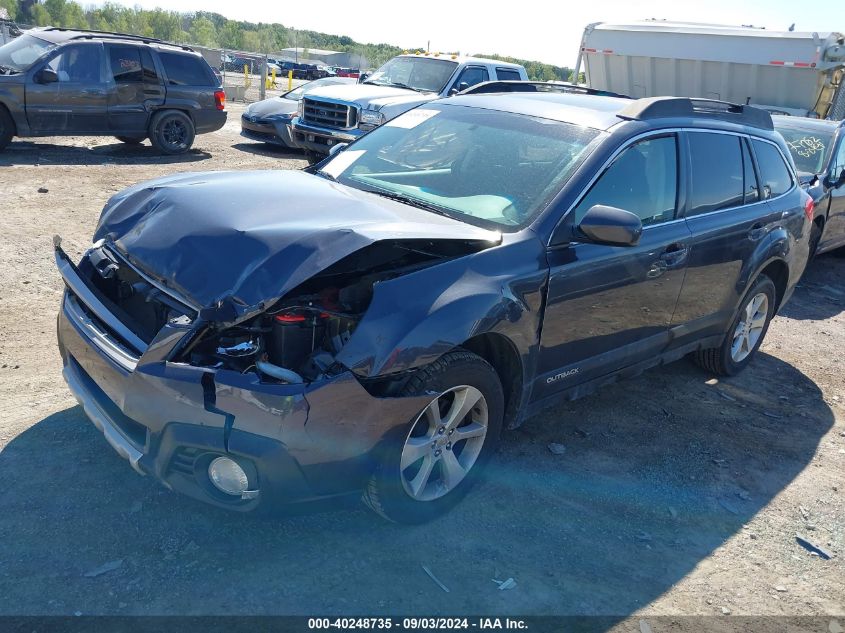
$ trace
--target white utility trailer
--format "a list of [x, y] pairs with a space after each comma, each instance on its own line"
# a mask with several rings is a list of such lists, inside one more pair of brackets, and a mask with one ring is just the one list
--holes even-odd
[[706, 98], [759, 106], [778, 113], [836, 119], [845, 119], [845, 36], [836, 32], [808, 32], [774, 31], [756, 28], [648, 20], [625, 24], [597, 23], [588, 25], [584, 31], [575, 72], [576, 79], [583, 63], [587, 87], [625, 94], [635, 98], [667, 95]]

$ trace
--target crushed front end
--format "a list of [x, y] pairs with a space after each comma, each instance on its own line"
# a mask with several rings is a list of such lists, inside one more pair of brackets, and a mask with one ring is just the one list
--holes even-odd
[[[360, 491], [373, 464], [380, 441], [393, 427], [405, 424], [427, 405], [430, 396], [396, 398], [364, 383], [333, 358], [351, 335], [369, 299], [373, 279], [353, 272], [338, 272], [332, 283], [304, 284], [265, 312], [232, 325], [206, 321], [207, 311], [141, 272], [109, 244], [96, 243], [75, 266], [56, 240], [55, 259], [66, 286], [58, 319], [58, 337], [66, 381], [88, 416], [112, 446], [139, 473], [150, 475], [171, 489], [219, 506], [247, 512], [261, 506], [304, 503]], [[408, 255], [411, 267], [419, 256]]]

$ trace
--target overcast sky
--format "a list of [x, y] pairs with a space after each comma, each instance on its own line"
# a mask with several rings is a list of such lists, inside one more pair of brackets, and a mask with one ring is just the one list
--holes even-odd
[[[316, 2], [265, 0], [117, 0], [120, 4], [189, 12], [200, 10], [220, 13], [228, 18], [256, 22], [279, 22], [288, 27], [350, 36], [358, 42], [387, 43], [406, 48], [424, 46], [430, 40], [431, 50], [458, 50], [463, 53], [495, 53], [572, 67], [584, 26], [596, 21], [620, 22], [650, 18], [729, 24], [752, 24], [774, 30], [785, 30], [794, 22], [798, 31], [845, 30], [845, 24], [830, 24], [830, 16], [841, 12], [832, 10], [840, 0], [818, 5], [796, 3], [792, 0], [708, 0], [701, 2], [678, 0], [607, 0], [575, 2], [568, 6], [554, 0], [520, 0], [477, 2], [437, 0], [390, 1], [386, 0], [320, 0]], [[811, 11], [810, 6], [827, 7]]]

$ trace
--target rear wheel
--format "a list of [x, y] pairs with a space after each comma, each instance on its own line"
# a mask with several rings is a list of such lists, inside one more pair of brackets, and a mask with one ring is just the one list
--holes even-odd
[[10, 114], [1, 104], [0, 107], [0, 150], [4, 149], [9, 144], [13, 137], [15, 132], [15, 126]]
[[159, 112], [154, 116], [150, 125], [150, 131], [149, 138], [154, 147], [162, 153], [172, 155], [184, 153], [192, 146], [195, 136], [195, 130], [191, 119], [183, 112], [172, 110]]
[[115, 136], [118, 140], [126, 144], [134, 145], [138, 145], [142, 143], [147, 137], [139, 137], [119, 136]]
[[776, 292], [774, 284], [766, 275], [760, 275], [744, 298], [737, 315], [726, 333], [724, 343], [718, 348], [700, 350], [693, 355], [694, 361], [703, 368], [717, 375], [730, 376], [739, 373], [751, 360], [761, 345], [775, 312]]
[[379, 463], [364, 492], [364, 502], [383, 517], [400, 523], [421, 523], [440, 516], [460, 501], [478, 479], [485, 465], [496, 449], [501, 431], [504, 408], [502, 388], [495, 370], [484, 359], [465, 351], [455, 351], [447, 354], [431, 365], [418, 371], [405, 387], [402, 395], [417, 395], [434, 392], [439, 394], [410, 424], [398, 429], [394, 436], [386, 440], [378, 455]]

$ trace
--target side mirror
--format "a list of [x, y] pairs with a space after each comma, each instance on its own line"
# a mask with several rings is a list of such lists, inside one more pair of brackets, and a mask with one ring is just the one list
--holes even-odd
[[450, 96], [457, 94], [469, 88], [470, 86], [468, 82], [461, 82], [453, 87], [449, 92]]
[[54, 83], [59, 81], [58, 73], [50, 68], [44, 68], [38, 72], [35, 79], [38, 83], [45, 84]]
[[346, 148], [348, 144], [346, 143], [340, 143], [331, 147], [329, 151], [329, 156], [333, 156], [338, 153], [342, 151]]
[[638, 243], [643, 230], [642, 223], [639, 217], [628, 211], [614, 207], [603, 205], [594, 205], [587, 211], [577, 228], [585, 236], [591, 241], [599, 243], [617, 246], [632, 246]]
[[359, 77], [359, 82], [362, 83], [370, 76], [370, 73], [361, 73]]

